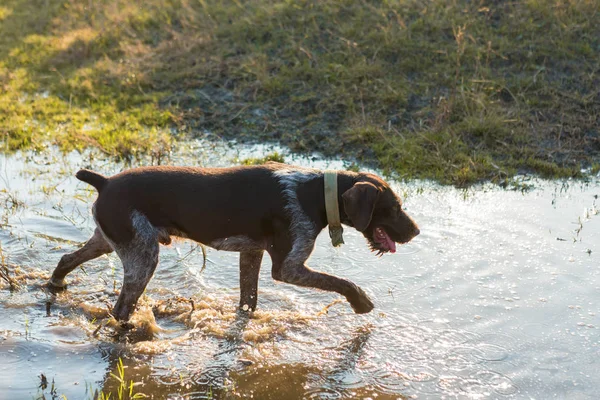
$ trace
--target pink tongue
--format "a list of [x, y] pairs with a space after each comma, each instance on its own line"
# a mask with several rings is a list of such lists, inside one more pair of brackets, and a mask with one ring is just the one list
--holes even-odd
[[396, 251], [396, 245], [394, 241], [385, 233], [385, 241], [391, 253], [395, 253]]
[[391, 253], [395, 253], [396, 251], [396, 245], [394, 241], [392, 241], [388, 236], [386, 239]]

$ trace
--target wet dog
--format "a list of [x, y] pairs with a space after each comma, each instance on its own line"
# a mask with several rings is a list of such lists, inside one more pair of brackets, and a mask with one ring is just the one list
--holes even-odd
[[[93, 214], [97, 227], [93, 235], [81, 249], [62, 257], [50, 280], [50, 285], [55, 288], [65, 288], [65, 276], [82, 263], [113, 251], [119, 256], [124, 268], [124, 282], [112, 314], [118, 320], [127, 322], [157, 265], [160, 244], [169, 244], [172, 236], [188, 238], [219, 250], [240, 252], [240, 308], [244, 310], [256, 309], [258, 277], [264, 251], [268, 252], [272, 260], [272, 277], [276, 280], [302, 286], [337, 292], [346, 298], [356, 313], [368, 313], [375, 307], [364, 291], [348, 280], [315, 271], [307, 267], [306, 262], [313, 250], [317, 236], [328, 223], [325, 203], [324, 172], [277, 163], [268, 163], [264, 165], [224, 168], [170, 167], [166, 166], [135, 168], [107, 178], [90, 170], [80, 170], [75, 177], [97, 188], [99, 195], [93, 206]], [[337, 171], [337, 196], [341, 223], [355, 228], [363, 234], [372, 250], [378, 253], [395, 252], [397, 243], [406, 243], [420, 233], [417, 224], [403, 211], [401, 200], [383, 180], [373, 174]]]

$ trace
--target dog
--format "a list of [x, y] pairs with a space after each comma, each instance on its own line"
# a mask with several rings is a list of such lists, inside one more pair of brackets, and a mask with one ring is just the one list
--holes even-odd
[[[109, 177], [84, 169], [77, 172], [76, 177], [98, 189], [98, 197], [92, 209], [96, 227], [93, 235], [82, 248], [61, 258], [50, 279], [49, 286], [58, 290], [66, 288], [65, 277], [79, 265], [102, 255], [115, 251], [123, 264], [124, 273], [123, 285], [111, 315], [117, 320], [126, 323], [158, 265], [159, 244], [169, 245], [172, 236], [191, 239], [219, 250], [240, 252], [240, 310], [251, 311], [256, 310], [258, 278], [264, 250], [272, 257], [272, 279], [301, 286], [336, 292], [345, 297], [356, 313], [369, 313], [375, 306], [362, 289], [348, 280], [312, 270], [305, 264], [314, 249], [316, 237], [328, 224], [325, 200], [324, 175], [322, 171], [273, 162], [261, 165], [215, 168], [159, 166], [134, 168]], [[356, 229], [364, 235], [371, 249], [379, 254], [396, 251], [396, 243], [406, 243], [419, 234], [419, 227], [403, 210], [401, 200], [383, 180], [374, 174], [345, 171], [336, 171], [339, 222]]]

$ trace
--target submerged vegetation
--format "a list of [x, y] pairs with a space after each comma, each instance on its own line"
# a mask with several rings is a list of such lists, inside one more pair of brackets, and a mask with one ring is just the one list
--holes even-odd
[[481, 179], [501, 180], [525, 170], [551, 177], [578, 176], [582, 168], [598, 171], [600, 148], [600, 2], [593, 0], [525, 0], [520, 2], [417, 0], [375, 1], [279, 1], [149, 0], [142, 2], [119, 0], [5, 0], [0, 7], [0, 131], [4, 150], [40, 147], [52, 142], [65, 150], [93, 146], [110, 155], [125, 157], [166, 152], [178, 135], [187, 136], [209, 131], [217, 135], [240, 140], [275, 140], [297, 151], [314, 151], [371, 162], [400, 178], [430, 178], [462, 186]]

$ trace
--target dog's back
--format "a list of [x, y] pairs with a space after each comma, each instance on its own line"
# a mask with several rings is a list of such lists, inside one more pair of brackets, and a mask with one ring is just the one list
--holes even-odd
[[136, 211], [144, 215], [153, 226], [175, 232], [199, 242], [209, 244], [214, 240], [243, 234], [252, 237], [263, 237], [270, 221], [274, 218], [286, 218], [279, 185], [273, 174], [273, 170], [279, 168], [273, 164], [265, 166], [217, 168], [171, 167], [167, 166], [145, 167], [128, 170], [108, 178], [106, 182], [92, 175], [94, 182], [100, 186], [98, 198], [95, 207], [95, 218], [107, 236], [116, 242], [129, 240], [132, 233], [130, 229], [122, 230], [123, 221], [130, 221], [132, 212]]

